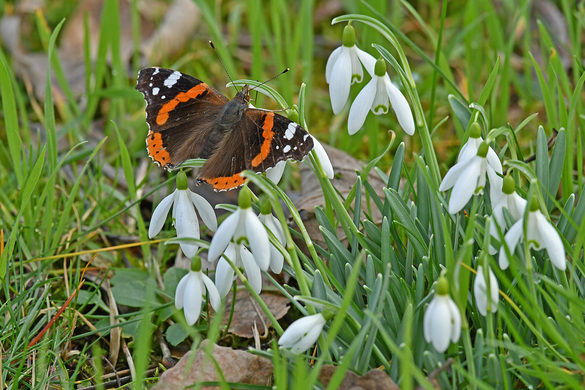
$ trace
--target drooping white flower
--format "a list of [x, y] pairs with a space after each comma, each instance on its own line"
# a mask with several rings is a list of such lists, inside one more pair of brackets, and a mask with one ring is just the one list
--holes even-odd
[[305, 351], [313, 345], [317, 340], [322, 331], [327, 320], [322, 312], [315, 314], [300, 318], [291, 324], [285, 331], [279, 339], [278, 344], [286, 348], [290, 348], [292, 353], [299, 354]]
[[[262, 278], [261, 271], [252, 253], [242, 244], [236, 244], [230, 241], [223, 255], [233, 263], [235, 267], [244, 269], [244, 273], [253, 290], [257, 293], [260, 293], [262, 288]], [[217, 265], [215, 275], [215, 284], [221, 297], [225, 297], [229, 291], [235, 278], [235, 273], [233, 268], [225, 258], [221, 257]]]
[[501, 269], [506, 269], [509, 265], [509, 260], [506, 251], [506, 245], [510, 253], [514, 253], [516, 246], [522, 238], [528, 239], [529, 247], [537, 250], [546, 249], [549, 257], [553, 265], [563, 272], [566, 268], [565, 250], [563, 242], [557, 230], [549, 221], [540, 210], [537, 199], [533, 198], [530, 205], [530, 210], [527, 215], [526, 228], [526, 232], [524, 232], [524, 220], [520, 218], [509, 230], [505, 236], [505, 246], [501, 245], [499, 256], [499, 264]]
[[[176, 229], [178, 238], [191, 238], [200, 239], [200, 234], [198, 218], [195, 210], [196, 208], [207, 227], [213, 231], [217, 229], [217, 220], [212, 206], [201, 196], [190, 191], [186, 175], [182, 170], [176, 176], [177, 189], [171, 194], [166, 197], [158, 204], [153, 213], [149, 228], [149, 238], [156, 236], [160, 231], [164, 224], [169, 211], [173, 207], [172, 214], [173, 224]], [[187, 257], [192, 258], [197, 252], [198, 246], [194, 243], [185, 241], [179, 243], [183, 252]]]
[[497, 203], [501, 197], [502, 185], [502, 177], [500, 177], [503, 171], [501, 163], [493, 150], [483, 141], [474, 157], [465, 159], [459, 162], [450, 169], [442, 180], [439, 190], [444, 191], [453, 188], [449, 201], [448, 209], [449, 213], [454, 214], [460, 211], [469, 201], [474, 194], [482, 194], [486, 181], [486, 172], [490, 182], [490, 197], [493, 204]]
[[436, 293], [433, 299], [425, 311], [423, 322], [423, 328], [425, 340], [429, 343], [439, 352], [444, 352], [451, 342], [458, 342], [461, 331], [461, 315], [457, 306], [448, 294], [448, 283], [445, 277], [441, 276], [437, 282]]
[[[285, 235], [282, 227], [278, 219], [273, 215], [269, 201], [265, 201], [261, 209], [261, 213], [259, 217], [260, 221], [264, 224], [267, 230], [271, 231], [279, 242], [284, 246], [285, 244]], [[282, 270], [284, 262], [284, 255], [270, 242], [270, 270], [276, 274], [280, 274]]]
[[490, 313], [495, 313], [497, 310], [497, 306], [499, 299], [499, 291], [497, 278], [489, 266], [488, 265], [489, 283], [489, 288], [486, 282], [485, 273], [482, 265], [479, 265], [477, 269], [477, 274], [474, 283], [474, 295], [477, 308], [481, 315], [486, 316], [489, 308]]
[[278, 162], [274, 167], [272, 167], [268, 168], [265, 172], [266, 173], [266, 177], [275, 184], [279, 183], [283, 175], [287, 162], [286, 160]]
[[345, 105], [349, 96], [350, 88], [351, 84], [356, 82], [360, 83], [363, 79], [363, 73], [362, 64], [372, 75], [376, 61], [374, 57], [358, 48], [355, 44], [356, 40], [355, 31], [349, 23], [344, 29], [343, 34], [343, 45], [334, 50], [328, 59], [326, 66], [326, 80], [329, 85], [330, 96], [332, 107], [334, 114], [339, 114]]
[[[491, 236], [499, 240], [498, 225], [502, 231], [506, 231], [506, 221], [505, 221], [503, 209], [507, 209], [511, 216], [517, 221], [523, 218], [527, 202], [515, 192], [515, 183], [511, 176], [506, 176], [503, 181], [503, 186], [502, 195], [497, 203], [493, 206], [492, 211], [494, 219], [490, 225], [490, 232]], [[491, 245], [489, 251], [491, 255], [497, 253], [497, 249]]]
[[363, 125], [369, 110], [376, 115], [387, 114], [391, 105], [396, 114], [400, 125], [407, 134], [412, 135], [415, 131], [415, 126], [413, 116], [407, 100], [397, 87], [392, 83], [386, 71], [386, 64], [385, 59], [381, 58], [377, 60], [371, 81], [361, 90], [351, 106], [348, 118], [348, 131], [350, 135], [356, 133]]
[[240, 191], [239, 198], [239, 207], [233, 214], [226, 218], [217, 230], [210, 244], [208, 255], [209, 262], [218, 259], [232, 240], [237, 244], [241, 244], [245, 242], [250, 248], [256, 262], [261, 270], [267, 271], [270, 263], [270, 251], [268, 235], [264, 227], [251, 207], [251, 192], [246, 186]]
[[181, 279], [177, 287], [175, 294], [175, 306], [178, 310], [183, 309], [188, 325], [193, 325], [198, 319], [200, 315], [203, 302], [205, 301], [206, 291], [209, 293], [209, 300], [214, 310], [219, 310], [221, 303], [221, 299], [218, 291], [216, 287], [209, 277], [201, 272], [201, 261], [197, 257], [198, 265], [194, 265], [197, 270], [192, 270]]

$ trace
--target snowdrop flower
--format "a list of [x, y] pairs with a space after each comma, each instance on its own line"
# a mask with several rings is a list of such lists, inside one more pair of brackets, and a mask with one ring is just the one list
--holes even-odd
[[[272, 215], [271, 205], [270, 205], [269, 201], [265, 201], [262, 206], [259, 218], [268, 230], [272, 232], [278, 241], [285, 247], [285, 235], [282, 227], [278, 219]], [[284, 257], [280, 251], [270, 242], [270, 269], [276, 274], [280, 274], [282, 270], [284, 262]]]
[[385, 59], [381, 58], [376, 61], [374, 72], [371, 80], [360, 92], [354, 101], [349, 112], [348, 123], [348, 131], [351, 136], [358, 131], [363, 125], [367, 115], [370, 110], [376, 115], [387, 114], [391, 105], [397, 116], [399, 123], [407, 134], [414, 135], [415, 127], [413, 116], [409, 105], [405, 97], [400, 91], [391, 81], [386, 71], [386, 64]]
[[[481, 136], [481, 127], [477, 122], [473, 122], [470, 126], [469, 135], [468, 139], [461, 149], [458, 156], [457, 161], [458, 163], [472, 158], [476, 156], [479, 147], [483, 141], [483, 139]], [[494, 154], [497, 159], [497, 155], [492, 149], [490, 153], [488, 150], [488, 154], [494, 153]]]
[[[449, 201], [448, 209], [449, 213], [454, 214], [460, 211], [469, 201], [474, 194], [482, 194], [485, 186], [486, 178], [486, 172], [490, 182], [490, 198], [495, 205], [501, 196], [502, 183], [502, 179], [499, 175], [503, 172], [501, 163], [493, 150], [483, 141], [477, 151], [474, 157], [460, 161], [449, 170], [441, 183], [439, 190], [445, 191], [453, 187]], [[493, 154], [488, 151], [492, 150]]]
[[[490, 225], [490, 232], [491, 236], [499, 240], [498, 228], [497, 228], [496, 224], [503, 230], [505, 230], [506, 224], [503, 209], [506, 208], [514, 219], [516, 221], [517, 221], [523, 218], [527, 202], [515, 192], [515, 183], [511, 176], [506, 176], [503, 181], [503, 193], [499, 200], [493, 207], [493, 217], [496, 219]], [[490, 245], [490, 254], [494, 254], [497, 253], [497, 249]]]
[[233, 214], [226, 218], [217, 230], [211, 242], [208, 254], [209, 261], [215, 261], [225, 250], [232, 239], [237, 244], [243, 244], [244, 242], [249, 245], [255, 261], [260, 269], [266, 271], [270, 263], [270, 251], [268, 235], [264, 227], [254, 212], [251, 207], [251, 192], [246, 186], [240, 191], [239, 198], [239, 207]]
[[425, 340], [433, 345], [436, 350], [441, 353], [445, 351], [451, 342], [458, 342], [461, 330], [461, 315], [457, 306], [448, 294], [449, 286], [446, 278], [442, 275], [437, 282], [436, 293], [433, 299], [429, 305], [424, 315], [423, 323]]
[[266, 175], [267, 178], [275, 184], [279, 183], [284, 173], [285, 168], [286, 168], [287, 161], [286, 160], [278, 162], [274, 167], [269, 168], [265, 171]]
[[537, 198], [535, 197], [531, 200], [530, 209], [527, 215], [526, 228], [524, 232], [524, 220], [520, 219], [510, 228], [504, 239], [506, 245], [502, 245], [500, 249], [499, 260], [499, 265], [501, 269], [506, 269], [509, 265], [509, 261], [505, 247], [509, 248], [510, 253], [513, 253], [519, 241], [523, 238], [527, 239], [529, 243], [529, 248], [533, 248], [538, 250], [545, 249], [553, 265], [563, 272], [566, 268], [565, 249], [561, 238], [555, 227], [548, 220], [540, 210]]
[[192, 264], [192, 270], [180, 280], [175, 293], [175, 306], [178, 310], [183, 309], [188, 325], [193, 325], [199, 318], [202, 306], [205, 299], [206, 291], [209, 293], [209, 300], [214, 310], [218, 311], [221, 304], [221, 299], [218, 290], [209, 277], [201, 272], [201, 261], [198, 256]]
[[[199, 239], [200, 235], [198, 218], [195, 209], [196, 208], [205, 224], [214, 232], [217, 228], [217, 221], [213, 208], [203, 197], [190, 191], [188, 187], [187, 175], [181, 170], [176, 177], [177, 189], [171, 194], [166, 197], [158, 204], [153, 213], [149, 228], [149, 238], [152, 238], [158, 234], [164, 225], [168, 213], [173, 205], [172, 216], [173, 224], [176, 229], [178, 238], [192, 238]], [[183, 252], [188, 258], [192, 258], [197, 252], [198, 246], [194, 243], [185, 241], [179, 243]]]
[[300, 318], [291, 324], [282, 335], [277, 343], [286, 348], [290, 348], [291, 352], [295, 354], [299, 354], [310, 348], [317, 340], [327, 320], [332, 318], [333, 314], [328, 311], [324, 311], [324, 312]]
[[487, 268], [489, 276], [489, 288], [486, 282], [484, 267], [480, 264], [477, 269], [477, 274], [474, 283], [474, 295], [477, 308], [481, 315], [486, 316], [488, 310], [492, 313], [496, 312], [499, 299], [499, 290], [497, 278], [489, 266]]
[[356, 82], [360, 83], [363, 79], [363, 73], [362, 64], [365, 66], [369, 73], [373, 74], [375, 63], [376, 61], [374, 57], [358, 48], [355, 44], [356, 41], [355, 30], [349, 23], [344, 29], [343, 34], [343, 45], [334, 50], [328, 59], [326, 66], [326, 80], [329, 85], [330, 96], [332, 107], [334, 114], [339, 114], [342, 110], [348, 98], [351, 84]]
[[[230, 242], [225, 250], [224, 254], [233, 264], [237, 268], [243, 268], [245, 275], [253, 289], [256, 293], [260, 293], [262, 288], [262, 278], [261, 271], [252, 253], [242, 244], [237, 244]], [[226, 296], [230, 289], [235, 278], [234, 269], [223, 256], [218, 262], [215, 275], [215, 284], [222, 298]]]

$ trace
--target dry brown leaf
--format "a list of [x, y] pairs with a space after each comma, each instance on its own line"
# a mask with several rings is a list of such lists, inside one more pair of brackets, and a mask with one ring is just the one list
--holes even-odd
[[[266, 337], [268, 328], [271, 324], [268, 318], [248, 291], [240, 288], [237, 292], [236, 301], [232, 321], [230, 325], [229, 332], [243, 338], [250, 338], [254, 337], [254, 327], [255, 325], [261, 337]], [[269, 293], [261, 293], [260, 296], [271, 312], [277, 320], [283, 317], [289, 311], [289, 300], [281, 295]], [[223, 324], [227, 324], [233, 295], [229, 294], [226, 305], [227, 308], [224, 314]]]
[[[273, 367], [271, 360], [240, 350], [235, 350], [213, 344], [211, 354], [215, 362], [211, 360], [206, 351], [209, 347], [210, 342], [204, 339], [193, 358], [191, 351], [184, 355], [174, 367], [162, 374], [157, 385], [151, 389], [156, 390], [181, 390], [200, 382], [211, 381], [218, 381], [220, 377], [217, 372], [217, 366], [227, 382], [271, 386]], [[215, 386], [205, 386], [196, 388], [207, 389], [220, 389]]]
[[[396, 384], [383, 370], [373, 369], [368, 372], [363, 377], [351, 371], [347, 371], [343, 380], [338, 389], [341, 390], [362, 390], [399, 390], [399, 388]], [[338, 367], [331, 365], [326, 365], [321, 368], [319, 375], [319, 379], [323, 385], [324, 389], [328, 384]]]
[[[319, 245], [326, 248], [326, 244], [321, 238], [321, 233], [315, 215], [314, 210], [316, 206], [324, 206], [325, 202], [323, 192], [318, 180], [311, 169], [304, 164], [301, 167], [301, 176], [302, 192], [298, 199], [295, 201], [295, 205], [303, 217], [303, 222], [312, 240]], [[363, 167], [362, 163], [348, 154], [331, 146], [324, 144], [323, 145], [331, 161], [335, 174], [335, 178], [331, 180], [331, 183], [344, 198], [349, 194], [357, 179], [356, 170], [361, 171]], [[366, 195], [365, 197], [365, 187], [362, 191], [362, 199], [361, 204], [362, 218], [365, 218], [364, 209], [372, 218], [374, 223], [380, 224], [382, 220], [382, 216], [380, 212], [373, 203], [369, 204]], [[368, 182], [380, 197], [384, 197], [383, 189], [385, 184], [376, 173], [371, 172], [368, 177]], [[337, 230], [337, 237], [345, 244], [347, 244], [347, 240], [341, 226]]]

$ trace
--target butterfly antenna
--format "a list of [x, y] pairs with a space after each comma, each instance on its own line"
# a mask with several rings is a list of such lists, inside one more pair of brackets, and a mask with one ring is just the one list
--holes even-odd
[[214, 51], [224, 71], [230, 80], [235, 89], [239, 92], [239, 91], [233, 80], [230, 75], [222, 60], [220, 55], [219, 54], [212, 41], [210, 39], [209, 43], [211, 47]]
[[263, 82], [255, 87], [251, 88], [251, 90], [253, 90], [275, 79], [285, 73], [291, 70], [288, 67], [276, 75], [269, 79]]

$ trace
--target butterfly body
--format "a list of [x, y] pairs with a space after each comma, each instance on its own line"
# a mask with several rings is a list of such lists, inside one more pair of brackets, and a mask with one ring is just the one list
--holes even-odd
[[136, 88], [143, 94], [147, 104], [146, 111], [150, 131], [146, 138], [148, 154], [156, 163], [165, 168], [172, 169], [188, 159], [199, 158], [207, 159], [200, 172], [199, 181], [209, 183], [218, 191], [235, 188], [245, 183], [245, 178], [239, 174], [248, 169], [260, 173], [282, 161], [290, 159], [301, 160], [313, 147], [312, 138], [300, 125], [271, 111], [249, 107], [249, 89], [247, 85], [231, 100], [202, 81], [180, 72], [161, 68], [147, 68], [140, 71]]

